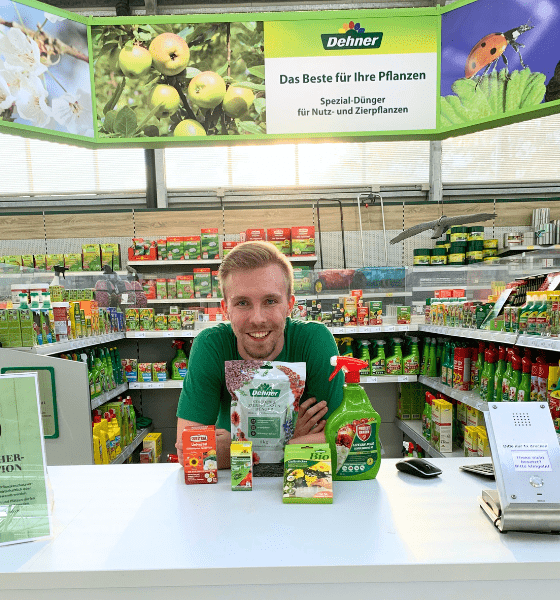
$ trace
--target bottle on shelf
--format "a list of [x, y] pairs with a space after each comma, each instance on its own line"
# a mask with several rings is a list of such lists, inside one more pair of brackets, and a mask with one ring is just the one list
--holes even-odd
[[513, 354], [512, 359], [512, 369], [513, 371], [509, 386], [508, 397], [508, 402], [515, 402], [517, 398], [517, 393], [521, 379], [521, 358], [517, 354]]
[[513, 368], [512, 361], [514, 352], [514, 348], [509, 348], [507, 352], [507, 360], [506, 369], [502, 381], [502, 392], [500, 397], [495, 399], [498, 401], [503, 401], [505, 402], [509, 400], [509, 391], [510, 385], [513, 375]]
[[526, 296], [526, 300], [520, 309], [519, 314], [518, 326], [520, 334], [527, 334], [529, 316], [532, 310], [533, 304], [533, 292], [527, 292]]
[[495, 355], [491, 348], [485, 350], [485, 362], [480, 379], [480, 396], [484, 402], [491, 402], [493, 398], [495, 371]]
[[414, 336], [410, 336], [410, 352], [407, 356], [403, 357], [403, 374], [409, 374], [418, 375], [420, 370], [420, 355], [418, 345], [418, 338]]
[[384, 347], [386, 343], [384, 340], [379, 339], [374, 341], [377, 346], [376, 351], [376, 355], [371, 359], [370, 364], [370, 371], [371, 375], [383, 375], [386, 373], [385, 366], [385, 349]]
[[504, 345], [500, 345], [498, 349], [498, 360], [495, 371], [494, 385], [492, 401], [501, 401], [502, 387], [503, 379], [506, 369], [506, 349]]
[[522, 373], [520, 382], [518, 387], [516, 401], [521, 402], [530, 401], [531, 379], [531, 371], [532, 365], [530, 357], [530, 349], [526, 347], [524, 356], [522, 359]]
[[[401, 375], [403, 372], [403, 361], [402, 350], [401, 345], [402, 339], [398, 337], [393, 338], [394, 344], [391, 355], [386, 358], [386, 375]], [[435, 346], [434, 348], [434, 354], [435, 352]]]
[[471, 389], [477, 389], [480, 385], [480, 379], [482, 371], [484, 364], [484, 356], [485, 344], [482, 340], [478, 345], [478, 349], [474, 348], [471, 359]]

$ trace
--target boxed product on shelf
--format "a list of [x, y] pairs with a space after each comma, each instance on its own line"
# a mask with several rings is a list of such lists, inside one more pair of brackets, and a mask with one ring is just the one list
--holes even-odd
[[34, 259], [33, 255], [22, 255], [22, 266], [32, 268], [34, 267]]
[[397, 324], [410, 324], [411, 320], [411, 306], [397, 306], [396, 311], [397, 309]]
[[195, 298], [207, 298], [212, 297], [212, 293], [211, 268], [194, 268], [194, 282]]
[[68, 254], [64, 254], [64, 266], [70, 271], [81, 271], [83, 266], [82, 259], [82, 253], [70, 253]]
[[34, 267], [37, 269], [45, 270], [46, 268], [46, 254], [35, 254], [34, 257]]
[[216, 298], [220, 298], [222, 297], [218, 276], [219, 271], [216, 270], [211, 272], [212, 282], [212, 297]]
[[136, 382], [138, 379], [138, 363], [137, 359], [121, 359], [122, 368], [127, 382]]
[[294, 294], [305, 294], [312, 293], [311, 271], [310, 267], [293, 267], [294, 281]]
[[182, 329], [181, 324], [181, 315], [179, 314], [169, 314], [167, 318], [168, 322], [168, 330], [180, 330]]
[[232, 249], [240, 243], [241, 242], [235, 241], [225, 241], [223, 242], [222, 243], [222, 253], [223, 257], [227, 256]]
[[139, 362], [137, 366], [138, 382], [152, 382], [152, 363], [141, 363]]
[[155, 330], [167, 330], [168, 328], [168, 315], [164, 314], [156, 314], [154, 318], [154, 324]]
[[194, 292], [194, 279], [193, 275], [178, 275], [176, 279], [177, 299], [191, 299], [195, 297]]
[[219, 237], [217, 228], [202, 228], [200, 237], [201, 251], [201, 255], [202, 259], [219, 259]]
[[[83, 270], [95, 271], [99, 271], [102, 267], [101, 262], [101, 247], [97, 244], [82, 244], [82, 258]], [[49, 268], [48, 263], [48, 256], [47, 259], [47, 269]]]
[[291, 228], [267, 228], [267, 240], [271, 243], [283, 254], [287, 256], [291, 254]]
[[431, 442], [435, 449], [443, 453], [448, 453], [452, 452], [452, 442], [453, 444], [452, 427], [453, 411], [451, 403], [438, 398], [432, 401], [432, 410]]
[[140, 308], [139, 311], [139, 323], [141, 331], [150, 331], [154, 330], [154, 308]]
[[485, 422], [483, 413], [475, 408], [470, 406], [467, 406], [466, 424], [473, 427], [484, 426]]
[[308, 227], [291, 227], [291, 248], [292, 256], [296, 256], [315, 255], [315, 229], [312, 225]]
[[245, 233], [245, 241], [266, 241], [266, 233], [264, 229], [248, 228]]
[[144, 437], [143, 442], [143, 449], [152, 449], [155, 458], [154, 462], [160, 462], [162, 453], [162, 433], [158, 432], [150, 432]]
[[159, 278], [157, 279], [156, 280], [156, 298], [159, 299], [167, 299], [167, 280], [164, 278]]
[[187, 236], [182, 238], [183, 242], [183, 250], [184, 258], [190, 260], [196, 260], [201, 258], [201, 236]]
[[156, 289], [157, 284], [155, 279], [147, 279], [143, 281], [142, 286], [144, 292], [147, 299], [156, 299], [157, 295]]
[[369, 317], [370, 325], [381, 325], [383, 322], [382, 314], [383, 304], [381, 300], [377, 301], [369, 301]]
[[473, 426], [466, 426], [464, 429], [464, 439], [463, 444], [464, 456], [470, 457], [474, 457], [478, 456], [478, 428]]
[[223, 314], [220, 307], [207, 307], [209, 308], [205, 309], [205, 313], [208, 314], [208, 317], [210, 321], [222, 321], [223, 319]]
[[167, 279], [167, 299], [177, 299], [177, 286], [176, 279], [170, 278], [171, 279]]
[[369, 308], [366, 306], [358, 306], [357, 309], [357, 325], [360, 326], [368, 326], [369, 324]]
[[47, 254], [46, 269], [50, 271], [54, 270], [54, 266], [60, 265], [64, 266], [64, 254]]
[[152, 380], [157, 382], [162, 381], [167, 381], [167, 366], [165, 362], [156, 362], [152, 364]]
[[157, 240], [157, 259], [160, 260], [167, 260], [168, 256], [167, 255], [167, 242], [166, 238], [161, 238]]
[[345, 322], [345, 317], [343, 305], [339, 303], [334, 303], [332, 310], [332, 327], [340, 327], [344, 326]]
[[140, 317], [138, 308], [126, 308], [125, 311], [126, 331], [140, 331]]
[[344, 324], [347, 326], [357, 326], [357, 298], [354, 296], [345, 296], [343, 301], [344, 309]]
[[477, 429], [477, 456], [482, 457], [487, 457], [491, 456], [491, 452], [487, 433], [486, 428], [480, 425]]
[[114, 270], [120, 270], [121, 266], [120, 257], [120, 244], [116, 243], [101, 243], [101, 256], [102, 264], [110, 266]]
[[167, 256], [168, 260], [180, 260], [184, 258], [184, 238], [180, 236], [169, 236], [166, 238]]
[[181, 316], [180, 314], [181, 324], [181, 328], [185, 330], [194, 330], [194, 324], [198, 319], [198, 310], [185, 309], [181, 311]]

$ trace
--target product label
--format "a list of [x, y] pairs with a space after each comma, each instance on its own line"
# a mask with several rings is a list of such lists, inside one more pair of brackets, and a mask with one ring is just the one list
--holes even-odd
[[386, 363], [386, 374], [389, 375], [400, 374], [401, 370], [401, 365], [398, 361], [394, 360], [387, 360]]
[[517, 400], [518, 402], [522, 402], [526, 401], [525, 395], [525, 391], [523, 389], [519, 389], [517, 393]]
[[371, 417], [353, 421], [353, 422], [343, 426], [338, 431], [335, 443], [336, 447], [336, 474], [341, 477], [358, 475], [366, 472], [375, 467], [378, 459], [378, 449], [376, 444], [377, 432], [377, 426], [375, 418]]

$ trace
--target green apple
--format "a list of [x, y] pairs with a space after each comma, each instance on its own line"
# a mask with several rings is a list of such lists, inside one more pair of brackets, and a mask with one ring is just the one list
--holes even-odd
[[169, 33], [162, 33], [152, 40], [149, 47], [149, 51], [152, 57], [155, 68], [164, 75], [170, 76], [177, 75], [186, 68], [190, 58], [190, 51], [187, 42], [177, 34]]
[[230, 117], [240, 117], [247, 113], [255, 99], [254, 94], [250, 89], [231, 85], [227, 90], [223, 99], [223, 109]]
[[203, 108], [215, 108], [223, 99], [226, 92], [226, 87], [223, 78], [217, 73], [210, 71], [205, 71], [196, 75], [190, 82], [188, 86], [187, 95], [190, 101], [197, 106]]
[[126, 77], [139, 77], [146, 74], [149, 70], [152, 64], [152, 54], [145, 48], [138, 45], [131, 46], [126, 46], [120, 51], [118, 60], [120, 69]]
[[157, 118], [164, 118], [168, 117], [178, 109], [180, 104], [180, 96], [176, 89], [172, 86], [164, 84], [158, 84], [153, 89], [150, 95], [149, 104], [151, 109], [158, 107], [156, 114]]
[[173, 133], [174, 136], [206, 136], [206, 132], [203, 127], [198, 121], [190, 119], [186, 119], [177, 124]]

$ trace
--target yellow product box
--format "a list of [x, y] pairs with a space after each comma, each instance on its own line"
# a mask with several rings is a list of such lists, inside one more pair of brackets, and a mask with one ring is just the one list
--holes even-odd
[[82, 253], [70, 253], [68, 254], [64, 254], [64, 266], [70, 271], [82, 271]]
[[469, 457], [474, 457], [478, 456], [478, 432], [477, 427], [466, 426], [464, 432], [464, 456]]
[[155, 330], [167, 330], [168, 328], [168, 319], [167, 321], [168, 316], [165, 314], [156, 314], [154, 318]]
[[22, 266], [32, 268], [34, 268], [34, 259], [33, 255], [22, 255]]
[[143, 449], [148, 449], [152, 447], [155, 458], [155, 462], [160, 462], [162, 451], [162, 433], [158, 432], [152, 432], [147, 434], [143, 440]]
[[116, 243], [105, 243], [101, 245], [101, 250], [102, 264], [106, 264], [114, 270], [118, 270], [121, 268], [120, 253], [120, 244]]
[[154, 308], [140, 308], [139, 311], [139, 322], [141, 331], [149, 331], [154, 330]]
[[169, 314], [168, 317], [168, 329], [171, 330], [180, 330], [182, 329], [181, 324], [181, 315], [179, 314]]
[[457, 401], [457, 420], [463, 425], [467, 425], [467, 405], [459, 401]]
[[453, 438], [452, 432], [453, 412], [453, 408], [451, 403], [441, 399], [434, 399], [432, 405], [431, 444], [439, 451], [443, 453], [448, 453], [452, 452]]
[[354, 296], [346, 296], [343, 301], [344, 309], [344, 326], [357, 326], [357, 298]]
[[481, 425], [484, 426], [485, 424], [484, 417], [482, 412], [472, 407], [468, 406], [467, 409], [467, 425], [472, 427], [476, 427]]
[[34, 265], [36, 269], [46, 270], [46, 254], [35, 254], [34, 257]]
[[232, 440], [230, 448], [231, 484], [233, 491], [252, 491], [252, 474], [253, 470], [252, 449], [252, 442], [247, 440], [243, 441], [236, 440]]
[[23, 264], [22, 256], [20, 255], [7, 255], [3, 257], [6, 264], [10, 264], [18, 266], [22, 266]]
[[82, 244], [83, 270], [96, 271], [101, 271], [101, 247], [97, 244]]
[[283, 503], [311, 503], [332, 504], [333, 500], [332, 479], [332, 466], [330, 446], [326, 444], [289, 444], [285, 446], [284, 463]]
[[140, 331], [140, 317], [138, 308], [126, 308], [125, 311], [126, 331]]
[[491, 454], [487, 432], [485, 427], [480, 426], [476, 428], [477, 430], [477, 455], [480, 457], [487, 457], [491, 456]]

